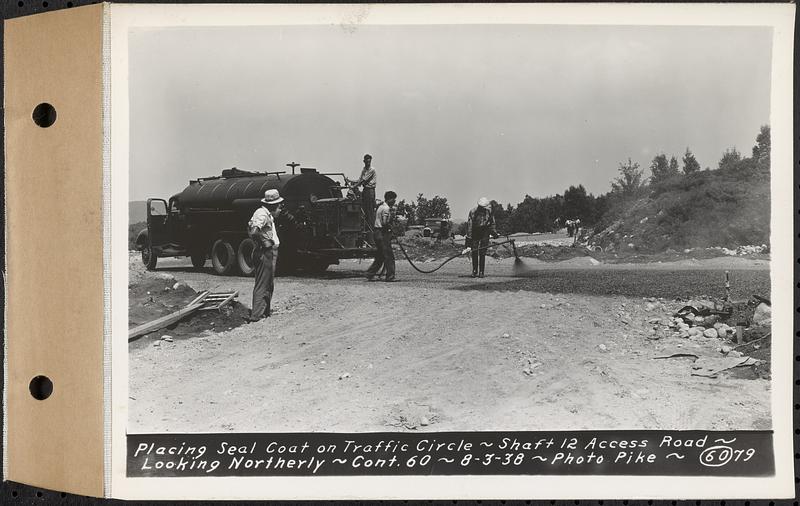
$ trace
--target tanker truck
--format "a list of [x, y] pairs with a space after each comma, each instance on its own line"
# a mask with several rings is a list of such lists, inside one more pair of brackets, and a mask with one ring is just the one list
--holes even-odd
[[281, 241], [278, 259], [278, 272], [285, 273], [297, 269], [308, 271], [322, 271], [344, 258], [374, 258], [376, 250], [367, 240], [369, 231], [360, 198], [352, 189], [343, 196], [343, 187], [329, 176], [340, 176], [348, 183], [343, 174], [323, 174], [312, 168], [301, 168], [299, 174], [294, 173], [297, 166], [293, 162], [291, 175], [285, 171], [269, 172], [251, 172], [235, 168], [223, 170], [220, 176], [205, 177], [190, 181], [188, 186], [167, 201], [157, 198], [147, 199], [147, 228], [139, 233], [136, 239], [136, 246], [147, 269], [154, 270], [160, 257], [190, 257], [194, 268], [203, 268], [210, 257], [215, 272], [222, 275], [235, 274], [252, 275], [255, 268], [252, 257], [255, 244], [247, 235], [248, 221], [268, 189], [277, 189], [284, 200], [282, 212], [276, 217], [276, 226]]

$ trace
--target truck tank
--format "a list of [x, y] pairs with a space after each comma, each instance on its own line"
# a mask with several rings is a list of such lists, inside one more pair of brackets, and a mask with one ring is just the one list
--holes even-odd
[[248, 210], [251, 212], [258, 208], [266, 190], [277, 189], [285, 200], [284, 207], [288, 210], [293, 211], [302, 205], [326, 198], [341, 198], [341, 191], [332, 179], [313, 170], [304, 169], [300, 174], [266, 173], [254, 173], [233, 168], [224, 170], [221, 177], [203, 178], [193, 181], [181, 192], [173, 197], [178, 207], [185, 213], [195, 213], [227, 211], [243, 212]]
[[312, 169], [303, 168], [298, 175], [279, 172], [256, 173], [234, 168], [223, 170], [220, 176], [201, 178], [191, 181], [187, 187], [169, 199], [167, 216], [148, 217], [148, 230], [136, 240], [143, 253], [143, 263], [154, 269], [157, 258], [171, 256], [190, 256], [195, 267], [202, 267], [210, 256], [216, 273], [227, 274], [239, 271], [249, 276], [253, 270], [252, 259], [253, 241], [247, 237], [247, 222], [259, 206], [266, 190], [277, 189], [284, 200], [281, 213], [275, 219], [281, 243], [278, 261], [280, 270], [287, 271], [295, 268], [319, 270], [344, 258], [360, 258], [374, 256], [374, 249], [364, 242], [365, 229], [360, 201], [342, 196], [341, 186], [331, 178]]

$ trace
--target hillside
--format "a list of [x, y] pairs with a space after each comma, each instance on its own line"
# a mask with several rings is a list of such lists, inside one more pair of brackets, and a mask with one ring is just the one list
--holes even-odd
[[607, 216], [587, 241], [591, 247], [601, 247], [607, 251], [636, 251], [646, 253], [664, 252], [670, 249], [721, 247], [732, 248], [749, 245], [770, 245], [770, 184], [769, 167], [746, 158], [717, 170], [707, 170], [688, 175], [677, 175], [657, 185], [651, 185], [637, 198], [621, 199], [615, 207], [617, 212]]

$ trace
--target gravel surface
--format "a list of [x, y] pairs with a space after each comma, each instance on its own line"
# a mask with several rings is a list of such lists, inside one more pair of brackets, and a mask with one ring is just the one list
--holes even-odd
[[[498, 291], [523, 291], [596, 295], [619, 295], [641, 297], [656, 297], [670, 299], [686, 299], [696, 297], [700, 295], [723, 296], [725, 292], [724, 283], [724, 273], [717, 270], [601, 270], [581, 269], [583, 270], [541, 270], [528, 273], [523, 277], [507, 281], [479, 283], [456, 287], [461, 290]], [[731, 274], [731, 297], [735, 300], [744, 300], [755, 294], [770, 298], [770, 272], [761, 270], [739, 270]]]

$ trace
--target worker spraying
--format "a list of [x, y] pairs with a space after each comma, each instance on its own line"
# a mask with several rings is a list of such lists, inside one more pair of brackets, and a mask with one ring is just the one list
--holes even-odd
[[466, 246], [471, 250], [472, 264], [472, 278], [478, 277], [483, 278], [485, 275], [485, 264], [486, 252], [489, 246], [489, 238], [497, 238], [498, 234], [495, 228], [495, 221], [491, 207], [490, 201], [485, 197], [481, 197], [478, 201], [478, 206], [470, 210], [467, 221], [466, 242]]

